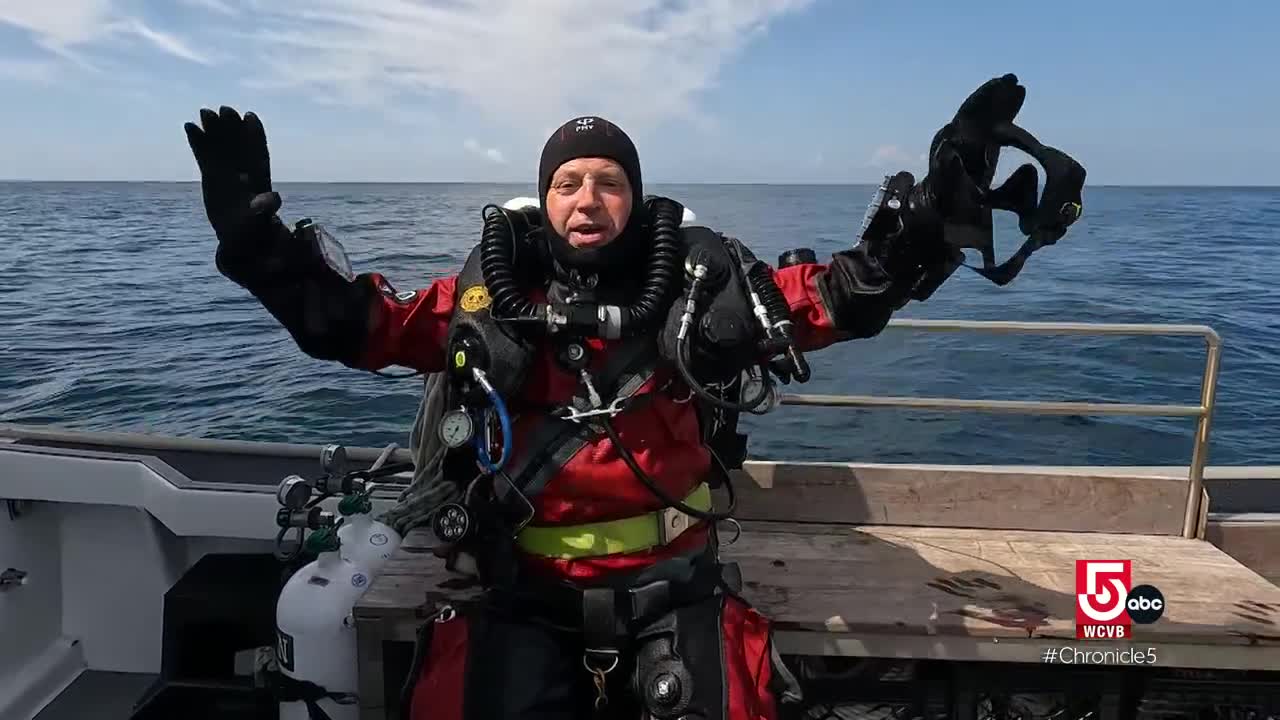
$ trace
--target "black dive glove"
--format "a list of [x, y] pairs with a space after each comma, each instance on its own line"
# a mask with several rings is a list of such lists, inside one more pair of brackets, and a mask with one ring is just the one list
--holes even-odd
[[207, 216], [218, 240], [216, 263], [220, 272], [240, 285], [251, 290], [268, 276], [280, 274], [280, 267], [262, 267], [262, 261], [283, 260], [282, 246], [291, 240], [291, 234], [276, 214], [281, 205], [280, 195], [272, 190], [269, 155], [264, 128], [256, 115], [250, 111], [242, 118], [233, 108], [223, 106], [217, 114], [207, 108], [200, 111], [202, 127], [189, 122], [183, 126], [201, 174], [203, 200]]
[[363, 351], [375, 288], [375, 275], [354, 276], [340, 244], [319, 227], [304, 219], [291, 231], [276, 214], [281, 206], [281, 196], [272, 190], [270, 160], [264, 128], [255, 113], [246, 113], [243, 118], [233, 108], [222, 106], [217, 114], [207, 108], [200, 111], [202, 127], [189, 122], [183, 126], [199, 168], [206, 214], [218, 240], [215, 262], [219, 272], [250, 292], [286, 328], [303, 351], [313, 357], [353, 365]]

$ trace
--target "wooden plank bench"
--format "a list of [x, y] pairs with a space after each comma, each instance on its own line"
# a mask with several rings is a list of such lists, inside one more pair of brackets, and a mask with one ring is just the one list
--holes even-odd
[[[1280, 589], [1204, 540], [1179, 537], [1187, 479], [1069, 471], [998, 472], [967, 468], [751, 463], [736, 483], [743, 533], [722, 555], [741, 566], [745, 597], [775, 622], [777, 643], [784, 654], [1040, 663], [1044, 650], [1069, 646], [1092, 649], [1131, 647], [1153, 652], [1157, 665], [1225, 669], [1280, 669]], [[420, 624], [442, 603], [466, 603], [476, 589], [447, 572], [431, 551], [435, 538], [421, 530], [412, 532], [354, 610], [360, 645], [362, 717], [381, 718], [399, 681], [389, 682], [382, 669], [386, 642], [411, 643]], [[1134, 625], [1132, 640], [1116, 642], [1075, 640], [1075, 563], [1077, 559], [1131, 559], [1134, 583], [1157, 586], [1169, 604], [1163, 617], [1153, 625]]]
[[1205, 539], [1245, 566], [1253, 570], [1274, 584], [1280, 585], [1280, 513], [1239, 513], [1209, 519], [1206, 525]]

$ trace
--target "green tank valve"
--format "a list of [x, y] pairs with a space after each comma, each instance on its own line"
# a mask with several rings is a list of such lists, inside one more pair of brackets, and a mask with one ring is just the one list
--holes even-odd
[[338, 512], [344, 516], [350, 516], [356, 514], [366, 514], [372, 512], [372, 504], [368, 495], [363, 493], [344, 496], [340, 501], [338, 507]]
[[306, 552], [318, 554], [325, 552], [331, 552], [339, 550], [340, 546], [340, 542], [336, 532], [334, 529], [326, 527], [309, 534], [304, 542], [304, 548]]

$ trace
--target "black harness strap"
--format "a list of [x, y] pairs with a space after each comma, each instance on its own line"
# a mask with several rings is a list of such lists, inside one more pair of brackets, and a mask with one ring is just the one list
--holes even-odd
[[[495, 491], [499, 501], [509, 508], [526, 502], [517, 496], [527, 499], [540, 493], [551, 477], [588, 443], [591, 430], [589, 423], [563, 419], [550, 414], [542, 414], [528, 441], [529, 451], [516, 457], [506, 471], [511, 483], [501, 483]], [[604, 399], [632, 398], [655, 373], [658, 351], [652, 339], [642, 336], [626, 340], [610, 354], [600, 373], [591, 379]], [[579, 410], [590, 409], [590, 401], [575, 395], [574, 404]]]

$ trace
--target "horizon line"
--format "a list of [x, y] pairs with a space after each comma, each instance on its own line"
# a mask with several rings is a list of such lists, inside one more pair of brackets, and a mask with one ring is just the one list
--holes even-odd
[[[532, 181], [493, 180], [489, 181], [464, 180], [282, 180], [273, 178], [272, 185], [422, 185], [535, 185]], [[855, 181], [669, 181], [645, 181], [652, 185], [761, 186], [873, 186], [880, 184], [879, 180]], [[202, 180], [122, 179], [48, 179], [6, 178], [0, 177], [0, 183], [57, 184], [200, 184]], [[1241, 184], [1237, 183], [1215, 184], [1169, 183], [1088, 183], [1085, 188], [1141, 188], [1280, 189], [1280, 184]]]

